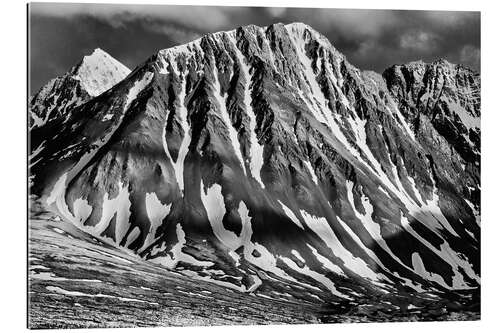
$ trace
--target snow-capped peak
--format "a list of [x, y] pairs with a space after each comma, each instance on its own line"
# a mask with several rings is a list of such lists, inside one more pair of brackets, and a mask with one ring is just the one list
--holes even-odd
[[124, 78], [130, 73], [130, 69], [129, 69], [100, 48], [96, 48], [92, 54], [84, 57], [82, 61], [74, 70], [74, 78], [80, 81], [83, 87], [90, 96], [97, 96], [109, 89]]
[[51, 80], [45, 85], [34, 95], [30, 99], [30, 126], [35, 127], [39, 127], [50, 121], [62, 116], [66, 114], [68, 110], [74, 108], [103, 93], [124, 79], [131, 72], [128, 68], [101, 49], [97, 48], [91, 54], [86, 56], [67, 73]]
[[295, 22], [285, 25], [285, 27], [289, 34], [294, 34], [300, 39], [306, 37], [305, 33], [310, 34], [308, 38], [316, 40], [319, 43], [326, 47], [333, 47], [330, 41], [320, 33], [308, 25], [304, 23], [300, 22]]

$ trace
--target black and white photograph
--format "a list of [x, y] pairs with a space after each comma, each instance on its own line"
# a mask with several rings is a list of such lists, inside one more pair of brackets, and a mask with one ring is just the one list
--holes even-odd
[[95, 328], [456, 321], [481, 320], [481, 11], [318, 8], [298, 7], [258, 7], [167, 4], [27, 3], [27, 219], [27, 327], [31, 329]]

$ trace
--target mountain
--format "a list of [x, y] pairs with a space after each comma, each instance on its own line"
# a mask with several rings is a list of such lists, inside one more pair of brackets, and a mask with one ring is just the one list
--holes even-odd
[[[74, 109], [98, 96], [120, 82], [130, 73], [129, 69], [104, 51], [97, 48], [90, 55], [86, 56], [76, 65], [63, 75], [51, 80], [29, 99], [28, 124], [30, 132], [30, 143], [31, 149], [29, 157], [29, 164], [33, 165], [40, 160], [38, 156], [57, 133], [64, 122], [73, 117], [72, 113]], [[30, 175], [30, 184], [34, 176]]]
[[[54, 123], [58, 134], [48, 135], [44, 125], [31, 131], [32, 153], [37, 155], [31, 166], [32, 193], [39, 195], [47, 206], [84, 231], [108, 243], [193, 278], [208, 281], [243, 292], [286, 294], [314, 302], [350, 302], [411, 293], [413, 299], [432, 301], [480, 291], [480, 177], [480, 78], [471, 70], [442, 61], [391, 66], [382, 75], [358, 70], [323, 36], [303, 23], [276, 24], [263, 28], [251, 25], [208, 35], [187, 44], [159, 51], [110, 89], [84, 102]], [[459, 302], [472, 302], [468, 294]]]
[[[398, 102], [400, 110], [414, 131], [422, 134], [418, 141], [430, 151], [437, 148], [440, 154], [448, 156], [453, 159], [452, 155], [459, 155], [457, 159], [468, 172], [461, 174], [448, 169], [450, 176], [460, 176], [452, 181], [454, 185], [458, 185], [470, 192], [466, 197], [473, 197], [474, 204], [479, 205], [480, 151], [480, 75], [462, 66], [451, 64], [445, 60], [441, 59], [431, 64], [426, 64], [422, 62], [416, 62], [400, 66], [394, 66], [386, 70], [383, 75], [392, 94]], [[442, 138], [448, 143], [443, 146], [436, 137], [425, 130], [430, 124]], [[446, 168], [445, 164], [440, 168]]]
[[29, 99], [29, 125], [30, 129], [43, 126], [59, 117], [64, 116], [70, 109], [78, 106], [101, 94], [122, 80], [130, 73], [129, 69], [104, 51], [98, 48], [90, 55], [86, 56], [68, 72], [61, 76], [51, 80]]

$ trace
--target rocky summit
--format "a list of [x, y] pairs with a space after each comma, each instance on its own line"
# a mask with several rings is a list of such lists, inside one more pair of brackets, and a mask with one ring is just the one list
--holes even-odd
[[41, 127], [59, 117], [68, 117], [67, 112], [71, 109], [80, 105], [99, 95], [113, 86], [125, 78], [130, 72], [130, 70], [101, 49], [95, 49], [91, 55], [84, 57], [80, 63], [75, 66], [67, 73], [61, 76], [51, 80], [34, 95], [30, 99], [29, 125], [30, 129], [37, 127]]
[[442, 60], [395, 65], [380, 74], [356, 69], [325, 37], [303, 23], [246, 26], [232, 31], [210, 34], [186, 44], [159, 51], [129, 73], [128, 69], [99, 49], [68, 73], [47, 83], [30, 101], [30, 189], [48, 209], [96, 239], [193, 279], [209, 282], [244, 293], [260, 293], [272, 298], [285, 295], [319, 304], [331, 304], [332, 311], [392, 295], [387, 306], [396, 306], [395, 298], [410, 295], [404, 306], [408, 308], [419, 302], [447, 299], [467, 307], [480, 293], [480, 76], [470, 69]]

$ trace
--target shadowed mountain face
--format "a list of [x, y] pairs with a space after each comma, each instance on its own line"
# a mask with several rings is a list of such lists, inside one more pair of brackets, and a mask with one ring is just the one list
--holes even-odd
[[90, 67], [85, 75], [101, 77], [93, 81], [95, 95], [88, 93], [78, 104], [65, 97], [57, 105], [49, 101], [74, 91], [73, 84], [52, 84], [50, 95], [41, 90], [32, 101], [31, 114], [46, 120], [55, 111], [62, 115], [31, 129], [31, 192], [40, 195], [46, 205], [84, 231], [108, 243], [131, 250], [147, 260], [201, 279], [245, 292], [272, 290], [328, 302], [353, 301], [381, 294], [415, 292], [417, 298], [451, 294], [453, 290], [479, 289], [480, 207], [480, 76], [465, 68], [441, 60], [431, 64], [415, 63], [390, 67], [382, 75], [358, 70], [321, 35], [302, 23], [286, 25], [277, 24], [264, 28], [249, 25], [233, 31], [211, 34], [190, 43], [158, 52], [127, 76], [120, 64], [105, 80]]

